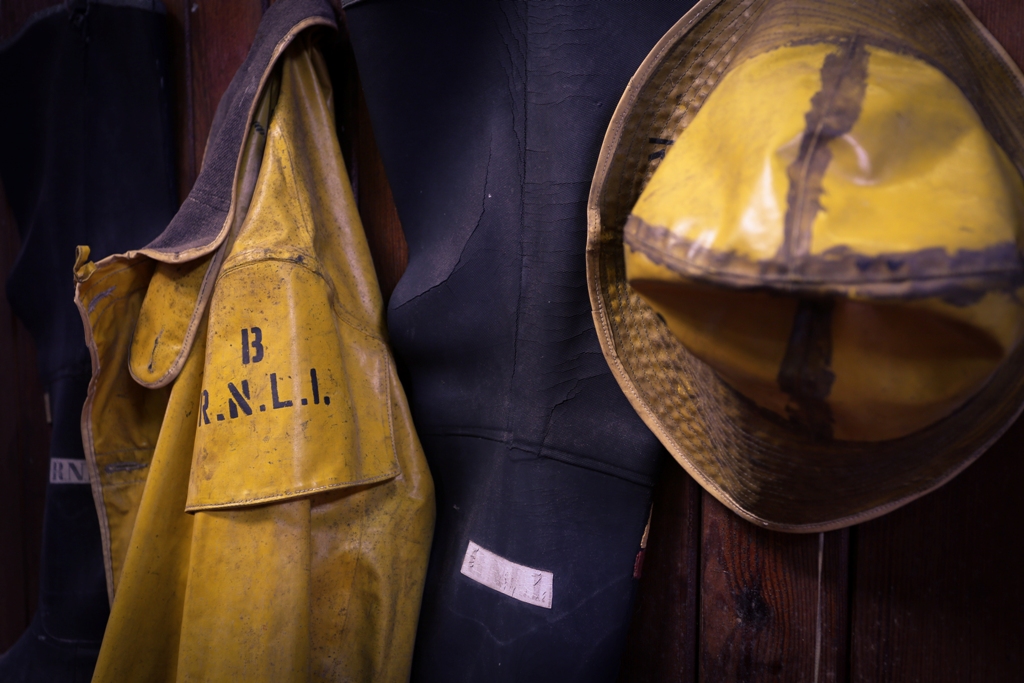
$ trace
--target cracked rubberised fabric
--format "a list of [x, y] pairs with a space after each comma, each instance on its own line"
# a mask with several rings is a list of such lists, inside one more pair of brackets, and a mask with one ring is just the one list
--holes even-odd
[[5, 290], [14, 312], [24, 322], [36, 345], [40, 378], [51, 407], [50, 480], [46, 493], [38, 609], [30, 627], [0, 660], [0, 680], [13, 682], [90, 681], [109, 610], [97, 514], [86, 470], [80, 429], [82, 409], [91, 373], [90, 358], [74, 296], [75, 246], [89, 242], [100, 257], [151, 240], [173, 215], [177, 206], [169, 112], [165, 17], [161, 3], [150, 0], [119, 0], [115, 4], [94, 0], [88, 3], [59, 3], [34, 15], [9, 42], [0, 44], [0, 86], [4, 98], [0, 123], [8, 134], [0, 148], [0, 178], [23, 244]]
[[[437, 489], [438, 518], [413, 667], [413, 681], [614, 681], [635, 591], [634, 566], [649, 509], [651, 486], [665, 452], [624, 398], [603, 359], [593, 325], [585, 278], [586, 204], [598, 152], [611, 115], [630, 77], [656, 42], [689, 8], [693, 2], [565, 2], [364, 0], [347, 6], [347, 19], [375, 133], [409, 246], [409, 265], [389, 304], [389, 331]], [[522, 594], [521, 590], [545, 584], [550, 573], [550, 588], [544, 596]], [[486, 555], [466, 554], [473, 543]]]

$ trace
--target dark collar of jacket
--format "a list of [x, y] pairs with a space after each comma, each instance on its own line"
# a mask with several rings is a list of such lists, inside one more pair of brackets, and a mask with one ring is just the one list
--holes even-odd
[[320, 25], [336, 28], [334, 12], [328, 0], [281, 0], [268, 9], [260, 25], [249, 53], [221, 100], [215, 114], [201, 171], [191, 191], [176, 215], [161, 235], [140, 251], [159, 261], [172, 262], [188, 261], [211, 252], [220, 244], [227, 233], [230, 222], [236, 168], [247, 130], [247, 122], [251, 119], [262, 85], [269, 76], [270, 68], [295, 35], [311, 26]]

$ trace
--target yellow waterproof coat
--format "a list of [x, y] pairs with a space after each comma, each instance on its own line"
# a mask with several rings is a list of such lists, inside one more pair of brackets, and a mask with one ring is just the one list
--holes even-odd
[[334, 25], [330, 6], [315, 0], [284, 0], [269, 10], [249, 56], [221, 103], [198, 183], [165, 234], [143, 249], [91, 263], [83, 247], [76, 270], [79, 302], [93, 359], [93, 378], [83, 414], [83, 434], [101, 526], [112, 609], [93, 681], [392, 681], [407, 680], [434, 517], [432, 484], [385, 338], [382, 300], [336, 138], [330, 79], [310, 28]]

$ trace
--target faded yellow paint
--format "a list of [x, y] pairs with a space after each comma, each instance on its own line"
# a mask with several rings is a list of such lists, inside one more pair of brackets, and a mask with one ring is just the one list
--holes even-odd
[[80, 254], [78, 298], [94, 358], [94, 376], [82, 423], [100, 516], [114, 602], [93, 681], [407, 681], [434, 516], [432, 484], [386, 341], [381, 296], [333, 128], [332, 94], [325, 64], [306, 36], [286, 49], [255, 113], [267, 136], [250, 131], [236, 183], [236, 221], [221, 248], [211, 256], [168, 267], [134, 251], [93, 264]]
[[1017, 243], [1019, 227], [1024, 219], [1024, 183], [1001, 148], [997, 145], [966, 98], [944, 74], [924, 62], [869, 46], [868, 81], [859, 117], [850, 132], [828, 143], [832, 158], [823, 180], [822, 208], [814, 220], [811, 253], [819, 254], [839, 246], [868, 256], [941, 247], [951, 255], [962, 249], [979, 250], [998, 244]]
[[796, 159], [804, 130], [807, 103], [822, 86], [820, 73], [825, 57], [836, 52], [835, 45], [819, 44], [776, 50], [755, 56], [725, 75], [700, 108], [700, 112], [677, 137], [631, 212], [649, 224], [667, 228], [676, 236], [694, 245], [694, 249], [736, 254], [755, 262], [774, 257], [782, 244], [788, 189], [787, 167]]
[[[826, 143], [832, 155], [823, 179], [822, 207], [813, 223], [811, 253], [819, 254], [838, 247], [869, 256], [942, 247], [951, 255], [961, 249], [977, 250], [1018, 240], [1017, 227], [1024, 219], [1024, 183], [959, 89], [934, 67], [914, 58], [869, 46], [868, 79], [860, 114], [852, 130]], [[649, 225], [663, 227], [696, 250], [736, 255], [753, 262], [774, 260], [782, 244], [789, 185], [787, 170], [797, 157], [812, 97], [822, 88], [820, 73], [825, 57], [838, 51], [836, 45], [823, 43], [781, 48], [752, 57], [727, 73], [703, 104], [697, 117], [680, 133], [631, 212]]]
[[[864, 93], [855, 118], [848, 131], [828, 137], [836, 102], [857, 88], [838, 94], [821, 83], [827, 56], [838, 55], [839, 46], [824, 42], [779, 48], [746, 59], [726, 74], [679, 136], [636, 203], [626, 229], [625, 262], [628, 282], [663, 318], [674, 335], [731, 386], [766, 409], [788, 418], [794, 411], [794, 398], [781, 386], [786, 349], [805, 342], [794, 327], [798, 300], [832, 300], [821, 378], [831, 422], [831, 434], [838, 439], [877, 441], [905, 436], [948, 416], [981, 388], [1024, 337], [1024, 307], [1019, 289], [1020, 263], [1015, 251], [1024, 225], [1024, 182], [964, 95], [943, 73], [921, 60], [868, 45]], [[793, 219], [790, 225], [810, 225], [809, 247], [784, 248], [788, 212], [811, 211], [810, 220]], [[812, 138], [824, 141], [828, 154], [793, 164]], [[924, 289], [948, 281], [950, 292], [973, 277], [969, 294], [928, 293]], [[796, 186], [820, 172], [820, 191]], [[794, 209], [794, 196], [816, 195]], [[808, 112], [818, 106], [818, 120]]]

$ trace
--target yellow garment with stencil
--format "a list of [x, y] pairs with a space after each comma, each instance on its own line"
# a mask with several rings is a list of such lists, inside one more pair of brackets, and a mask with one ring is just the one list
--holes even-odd
[[79, 252], [78, 297], [94, 359], [94, 376], [83, 416], [83, 432], [100, 514], [113, 606], [93, 681], [405, 681], [408, 676], [434, 517], [433, 487], [386, 341], [382, 300], [335, 134], [331, 87], [325, 64], [307, 34], [291, 31], [275, 68], [268, 70], [236, 170], [230, 226], [216, 248], [191, 258], [156, 258], [147, 250], [88, 263], [88, 249]]

